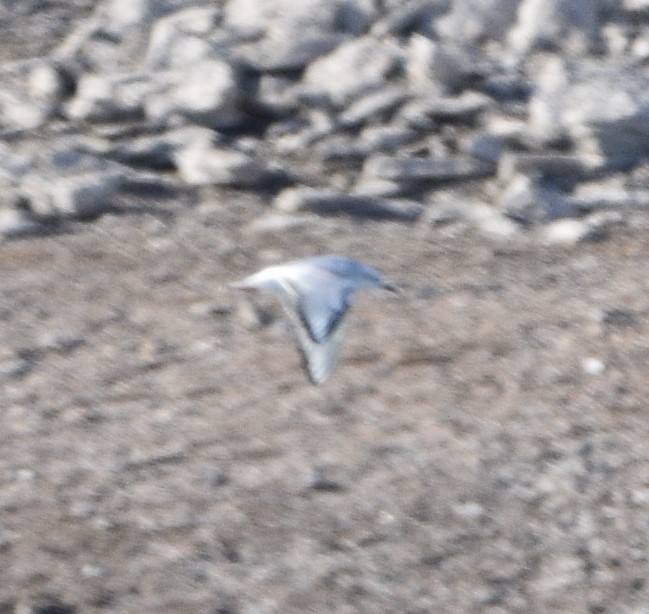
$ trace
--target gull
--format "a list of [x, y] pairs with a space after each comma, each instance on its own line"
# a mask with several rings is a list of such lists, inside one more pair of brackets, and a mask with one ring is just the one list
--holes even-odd
[[262, 291], [273, 295], [279, 299], [293, 326], [308, 374], [313, 384], [321, 384], [327, 380], [334, 368], [343, 334], [343, 326], [354, 292], [362, 289], [383, 288], [392, 292], [400, 292], [397, 288], [386, 282], [375, 269], [349, 258], [336, 255], [324, 255], [268, 267], [229, 286], [233, 288]]

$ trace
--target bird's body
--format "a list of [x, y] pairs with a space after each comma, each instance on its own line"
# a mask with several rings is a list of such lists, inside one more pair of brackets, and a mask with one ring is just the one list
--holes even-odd
[[317, 384], [323, 383], [329, 376], [334, 367], [342, 337], [342, 330], [345, 316], [350, 306], [351, 297], [356, 290], [374, 288], [395, 289], [384, 281], [380, 274], [372, 268], [356, 261], [342, 256], [328, 255], [291, 262], [266, 268], [234, 284], [234, 288], [255, 289], [273, 294], [279, 298], [295, 329], [299, 345], [305, 360], [307, 370], [313, 382]]

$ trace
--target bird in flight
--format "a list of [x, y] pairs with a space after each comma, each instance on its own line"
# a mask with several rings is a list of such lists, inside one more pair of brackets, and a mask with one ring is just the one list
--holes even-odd
[[277, 297], [288, 315], [295, 330], [298, 344], [304, 359], [305, 367], [313, 383], [320, 384], [326, 381], [334, 368], [342, 338], [345, 316], [351, 305], [351, 297], [356, 290], [376, 288], [383, 288], [392, 292], [400, 292], [397, 288], [386, 282], [376, 270], [352, 259], [336, 255], [325, 255], [271, 266], [230, 285], [234, 288], [267, 292]]

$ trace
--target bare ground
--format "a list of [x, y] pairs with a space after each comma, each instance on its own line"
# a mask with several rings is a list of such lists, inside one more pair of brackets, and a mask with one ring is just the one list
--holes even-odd
[[[0, 612], [62, 612], [641, 612], [649, 601], [649, 446], [646, 369], [649, 346], [647, 282], [649, 237], [643, 228], [619, 228], [602, 241], [568, 249], [544, 247], [532, 238], [506, 243], [491, 242], [466, 230], [331, 219], [276, 233], [252, 233], [247, 225], [264, 214], [265, 205], [249, 197], [215, 192], [167, 220], [144, 214], [109, 216], [50, 236], [0, 244], [0, 378], [3, 424], [0, 434]], [[339, 369], [323, 387], [311, 386], [301, 369], [299, 356], [278, 310], [263, 298], [252, 303], [224, 288], [224, 284], [269, 263], [324, 252], [344, 253], [373, 265], [405, 289], [403, 299], [377, 293], [357, 296]]]

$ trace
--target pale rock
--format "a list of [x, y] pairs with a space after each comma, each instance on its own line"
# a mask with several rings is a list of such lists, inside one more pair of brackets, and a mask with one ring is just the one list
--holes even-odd
[[274, 207], [281, 211], [292, 213], [306, 211], [323, 215], [336, 215], [345, 214], [357, 217], [376, 219], [391, 219], [407, 221], [416, 221], [423, 212], [423, 206], [416, 202], [394, 199], [388, 199], [360, 194], [350, 194], [334, 190], [299, 187], [286, 189], [279, 194], [274, 201]]
[[559, 218], [572, 216], [574, 212], [568, 201], [557, 190], [546, 186], [537, 178], [525, 175], [518, 175], [512, 179], [501, 194], [499, 205], [504, 214], [520, 222], [529, 224], [537, 222], [543, 222]]
[[537, 90], [529, 105], [530, 128], [539, 140], [546, 143], [567, 136], [574, 140], [580, 152], [604, 156], [609, 166], [616, 168], [625, 168], [649, 154], [649, 76], [635, 67], [608, 66], [589, 61], [564, 61], [558, 58], [553, 58], [546, 61], [537, 79]]
[[67, 116], [76, 120], [106, 122], [136, 118], [143, 114], [145, 100], [162, 86], [160, 81], [153, 79], [147, 73], [136, 73], [84, 74], [78, 82], [76, 96], [66, 105]]
[[361, 37], [342, 44], [331, 53], [315, 61], [307, 68], [304, 78], [305, 87], [309, 90], [326, 96], [334, 105], [341, 106], [362, 95], [385, 86], [390, 72], [396, 67], [400, 55], [397, 49], [390, 44], [367, 37]]
[[586, 53], [594, 48], [599, 30], [599, 13], [601, 8], [599, 0], [592, 0], [586, 3], [581, 0], [523, 0], [519, 8], [517, 25], [510, 32], [508, 39], [513, 50], [517, 53], [527, 53], [536, 49], [559, 49], [576, 53]]
[[125, 183], [130, 171], [116, 163], [72, 150], [60, 149], [44, 155], [30, 172], [26, 174], [21, 183], [21, 190], [29, 205], [30, 211], [36, 215], [45, 217], [60, 216], [85, 218], [94, 217], [114, 207], [114, 198], [121, 186]]
[[145, 66], [152, 70], [158, 70], [186, 66], [192, 63], [204, 60], [214, 55], [215, 51], [213, 46], [209, 41], [209, 37], [222, 13], [214, 6], [198, 6], [179, 11], [163, 17], [156, 21], [152, 29], [144, 62]]
[[263, 165], [248, 154], [244, 152], [216, 146], [203, 139], [199, 139], [174, 153], [174, 161], [183, 180], [192, 185], [218, 185], [251, 186], [259, 184], [266, 175]]
[[7, 238], [22, 237], [41, 233], [44, 228], [31, 217], [28, 212], [22, 210], [2, 207], [0, 210], [0, 238]]
[[177, 69], [167, 75], [166, 85], [146, 98], [145, 105], [145, 114], [151, 120], [170, 124], [192, 122], [218, 129], [228, 129], [237, 126], [242, 120], [240, 109], [241, 94], [238, 73], [230, 64], [222, 60], [213, 59], [202, 61], [183, 70]]
[[466, 43], [480, 42], [485, 39], [502, 40], [515, 21], [517, 13], [521, 0], [455, 0], [452, 4], [449, 12], [437, 21], [437, 31], [442, 37], [459, 42]]

